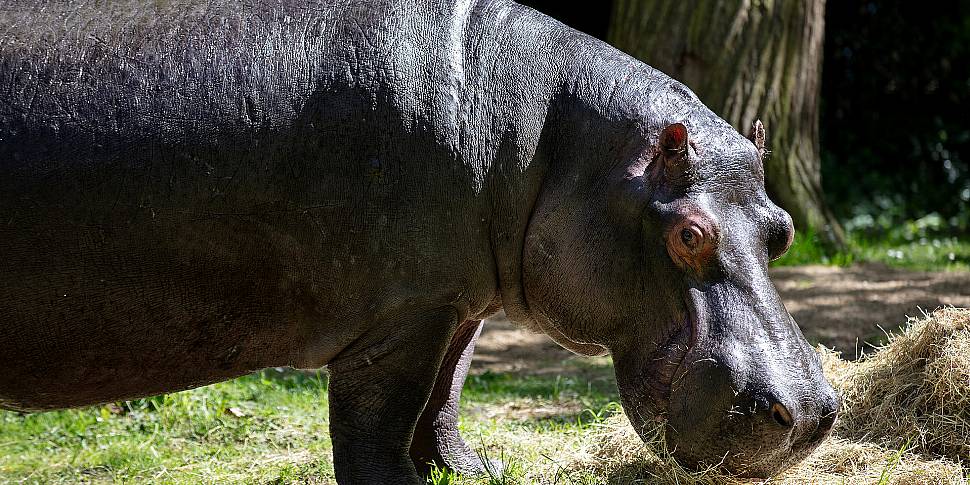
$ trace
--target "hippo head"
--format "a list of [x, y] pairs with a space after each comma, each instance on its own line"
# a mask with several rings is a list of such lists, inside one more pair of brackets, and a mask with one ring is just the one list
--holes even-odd
[[523, 257], [523, 283], [529, 310], [537, 326], [570, 351], [588, 355], [612, 353], [623, 408], [641, 437], [658, 423], [665, 423], [667, 445], [680, 462], [688, 466], [720, 466], [741, 476], [768, 477], [803, 459], [827, 436], [837, 416], [839, 399], [823, 375], [819, 358], [786, 309], [767, 274], [768, 263], [784, 254], [793, 240], [793, 219], [769, 200], [764, 187], [764, 130], [758, 121], [747, 138], [719, 119], [667, 123], [644, 131], [641, 143], [613, 144], [584, 156], [612, 156], [621, 160], [603, 169], [563, 169], [564, 175], [549, 176], [530, 222]]

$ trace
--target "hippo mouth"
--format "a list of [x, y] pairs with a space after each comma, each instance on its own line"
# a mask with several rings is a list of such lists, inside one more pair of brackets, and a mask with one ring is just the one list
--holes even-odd
[[617, 382], [620, 388], [623, 407], [635, 430], [645, 442], [650, 442], [656, 429], [656, 425], [666, 423], [669, 414], [673, 387], [679, 376], [683, 375], [682, 367], [693, 344], [694, 332], [693, 318], [688, 317], [669, 326], [657, 340], [655, 350], [647, 355], [635, 357], [638, 370], [630, 373], [621, 372], [622, 364], [617, 366]]

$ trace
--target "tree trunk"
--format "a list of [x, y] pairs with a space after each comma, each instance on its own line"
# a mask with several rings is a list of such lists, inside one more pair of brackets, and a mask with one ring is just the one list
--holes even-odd
[[766, 127], [771, 155], [765, 162], [766, 184], [769, 195], [793, 216], [797, 229], [814, 229], [825, 242], [840, 248], [844, 246], [844, 232], [824, 203], [821, 189], [818, 118], [825, 0], [723, 0], [717, 1], [615, 0], [608, 39], [610, 43], [681, 81], [693, 90], [705, 104], [746, 135], [755, 119], [761, 119]]

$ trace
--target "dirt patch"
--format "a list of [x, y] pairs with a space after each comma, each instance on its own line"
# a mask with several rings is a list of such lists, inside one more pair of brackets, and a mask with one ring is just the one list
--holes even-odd
[[844, 358], [854, 359], [863, 350], [870, 354], [873, 349], [864, 342], [882, 343], [886, 341], [884, 330], [895, 331], [907, 322], [907, 316], [921, 317], [937, 308], [947, 305], [966, 308], [970, 307], [970, 272], [917, 272], [887, 267], [883, 265], [866, 264], [846, 268], [815, 266], [774, 268], [770, 270], [771, 276], [789, 311], [812, 343], [821, 343], [842, 352]]
[[489, 419], [500, 418], [504, 420], [533, 421], [546, 419], [561, 418], [565, 416], [578, 416], [586, 409], [581, 402], [574, 400], [565, 400], [554, 402], [531, 399], [520, 399], [499, 404], [471, 407], [466, 415]]
[[[847, 268], [816, 266], [772, 268], [770, 274], [789, 311], [812, 343], [821, 343], [842, 352], [844, 358], [854, 359], [863, 351], [872, 352], [866, 342], [881, 343], [885, 341], [885, 331], [894, 331], [907, 322], [907, 316], [920, 317], [941, 306], [970, 307], [970, 272], [916, 272], [874, 264], [864, 264]], [[575, 374], [574, 360], [583, 358], [566, 351], [542, 334], [536, 334], [512, 324], [501, 314], [487, 321], [478, 344], [472, 372], [520, 372], [534, 374], [558, 374], [569, 368]]]
[[543, 334], [538, 334], [514, 324], [505, 317], [503, 312], [486, 321], [483, 331], [477, 343], [471, 371], [514, 372], [524, 372], [532, 374], [560, 374], [568, 361], [581, 357], [564, 349]]

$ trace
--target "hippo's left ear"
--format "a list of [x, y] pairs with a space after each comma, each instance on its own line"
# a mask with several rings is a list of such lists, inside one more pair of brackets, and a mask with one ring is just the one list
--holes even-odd
[[760, 119], [756, 120], [752, 125], [751, 130], [748, 136], [749, 140], [751, 140], [756, 147], [760, 155], [764, 157], [765, 153], [766, 133], [763, 125]]
[[659, 157], [663, 163], [663, 171], [668, 179], [678, 179], [687, 172], [689, 152], [688, 148], [689, 144], [688, 134], [686, 126], [681, 123], [673, 123], [665, 128], [661, 133], [659, 139], [658, 153]]

